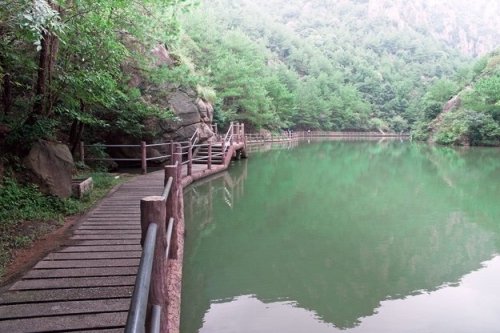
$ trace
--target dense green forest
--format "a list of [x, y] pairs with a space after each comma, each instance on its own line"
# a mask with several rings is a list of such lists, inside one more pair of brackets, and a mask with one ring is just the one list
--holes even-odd
[[143, 74], [149, 81], [162, 82], [169, 78], [152, 65], [153, 61], [149, 50], [159, 44], [172, 44], [177, 37], [179, 28], [175, 13], [181, 8], [184, 1], [172, 0], [124, 1], [120, 0], [98, 1], [73, 1], [17, 0], [13, 1], [1, 1], [0, 24], [0, 71], [2, 100], [0, 117], [2, 146], [5, 151], [23, 155], [22, 148], [29, 148], [30, 143], [38, 139], [59, 140], [70, 145], [73, 151], [85, 128], [93, 132], [118, 130], [138, 136], [142, 134], [142, 122], [149, 116], [164, 118], [173, 117], [170, 111], [148, 102], [145, 92], [128, 84], [131, 73], [126, 71], [127, 66], [141, 68]]
[[[466, 80], [458, 77], [453, 80], [440, 80], [430, 87], [422, 98], [420, 103], [423, 112], [413, 127], [414, 137], [419, 140], [434, 142], [447, 145], [498, 145], [500, 141], [500, 51], [496, 51], [478, 60], [473, 67]], [[450, 100], [450, 96], [455, 96]]]
[[[431, 122], [440, 112], [444, 103], [456, 93], [488, 74], [496, 81], [494, 60], [488, 64], [489, 72], [481, 75], [486, 58], [474, 66], [474, 55], [493, 50], [499, 35], [494, 13], [498, 6], [494, 1], [483, 0], [470, 7], [462, 0], [451, 6], [439, 1], [415, 1], [410, 4], [400, 1], [347, 1], [221, 0], [194, 2], [173, 0], [167, 1], [59, 1], [2, 1], [0, 51], [2, 149], [14, 152], [40, 138], [62, 140], [75, 151], [77, 142], [86, 135], [92, 137], [105, 131], [137, 137], [154, 136], [144, 125], [148, 118], [173, 119], [174, 115], [168, 107], [156, 102], [162, 95], [157, 93], [152, 99], [152, 87], [171, 86], [192, 88], [215, 106], [215, 121], [222, 125], [232, 120], [243, 121], [257, 129], [262, 128], [277, 130], [284, 128], [338, 130], [416, 131], [418, 139], [433, 136], [441, 143], [461, 143], [459, 139], [432, 128]], [[158, 44], [166, 46], [175, 62], [175, 66], [155, 66], [155, 60], [150, 51]], [[497, 100], [488, 99], [488, 107], [478, 105], [480, 101], [471, 97], [464, 110], [477, 112], [494, 111]], [[492, 113], [493, 124], [486, 135], [490, 143], [497, 140], [497, 117]], [[136, 86], [128, 84], [138, 71], [146, 83]], [[451, 114], [442, 125], [448, 125]], [[472, 140], [473, 145], [483, 140]]]
[[[206, 2], [200, 7], [182, 17], [183, 32], [179, 52], [189, 59], [196, 71], [217, 93], [217, 109], [221, 119], [237, 119], [269, 128], [292, 127], [305, 129], [407, 131], [425, 121], [447, 101], [459, 87], [469, 83], [474, 74], [471, 66], [472, 58], [458, 52], [459, 47], [452, 47], [454, 39], [438, 39], [443, 23], [435, 24], [440, 18], [425, 12], [415, 4], [392, 3], [393, 8], [403, 13], [415, 13], [418, 8], [430, 17], [427, 26], [411, 21], [411, 17], [394, 20], [377, 12], [369, 1], [279, 1], [230, 1], [221, 0]], [[447, 87], [442, 96], [434, 96], [443, 85]], [[459, 17], [461, 7], [456, 12], [460, 19], [469, 17], [463, 13]]]

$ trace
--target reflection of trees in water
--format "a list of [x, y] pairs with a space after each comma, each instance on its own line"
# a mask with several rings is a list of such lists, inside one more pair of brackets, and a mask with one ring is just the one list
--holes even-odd
[[[498, 249], [498, 208], [495, 201], [498, 196], [498, 177], [490, 178], [500, 171], [500, 161], [488, 150], [459, 151], [393, 142], [379, 144], [359, 143], [326, 143], [307, 146], [301, 145], [293, 151], [278, 151], [250, 160], [250, 175], [245, 185], [245, 200], [228, 210], [220, 199], [213, 200], [213, 229], [191, 228], [185, 267], [185, 299], [195, 295], [200, 299], [195, 308], [190, 300], [183, 310], [183, 318], [196, 325], [190, 329], [185, 322], [186, 332], [194, 332], [200, 326], [203, 315], [213, 300], [230, 298], [243, 294], [255, 294], [259, 299], [270, 302], [283, 298], [298, 302], [298, 306], [314, 311], [325, 321], [345, 328], [355, 326], [360, 318], [372, 314], [382, 300], [389, 298], [401, 298], [421, 290], [433, 290], [447, 283], [457, 282], [464, 274], [476, 269]], [[196, 210], [187, 221], [201, 221], [207, 210]], [[206, 186], [198, 186], [198, 191], [208, 191]]]

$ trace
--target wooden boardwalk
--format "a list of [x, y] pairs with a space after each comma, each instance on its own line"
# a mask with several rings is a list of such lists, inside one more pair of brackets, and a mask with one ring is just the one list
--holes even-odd
[[[146, 196], [160, 195], [163, 189], [164, 172], [157, 172], [137, 177], [112, 192], [78, 223], [71, 238], [59, 249], [49, 254], [0, 296], [0, 333], [30, 332], [123, 332], [132, 294], [141, 253], [140, 238], [140, 199]], [[186, 184], [227, 168], [227, 165], [215, 165], [208, 171], [206, 165], [193, 165], [192, 177], [187, 177], [186, 166], [183, 171], [183, 183]]]

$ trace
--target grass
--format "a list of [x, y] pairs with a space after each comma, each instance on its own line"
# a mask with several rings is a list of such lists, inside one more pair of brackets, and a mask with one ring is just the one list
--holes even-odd
[[63, 199], [42, 194], [35, 185], [21, 185], [11, 178], [5, 178], [0, 185], [0, 277], [2, 277], [15, 249], [23, 248], [31, 245], [33, 241], [61, 226], [64, 222], [65, 217], [82, 213], [86, 211], [109, 192], [112, 187], [123, 181], [123, 177], [119, 178], [105, 172], [94, 172], [78, 175], [78, 178], [92, 176], [94, 184], [94, 189], [80, 200], [73, 198]]

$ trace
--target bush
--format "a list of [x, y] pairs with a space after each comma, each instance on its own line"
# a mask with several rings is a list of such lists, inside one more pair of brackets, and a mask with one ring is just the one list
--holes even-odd
[[460, 109], [460, 111], [447, 113], [443, 119], [443, 122], [439, 130], [436, 134], [436, 142], [442, 144], [463, 144], [467, 143], [471, 145], [490, 145], [498, 143], [500, 139], [500, 126], [495, 121], [491, 115], [469, 110]]
[[14, 180], [10, 178], [5, 178], [0, 188], [0, 220], [2, 224], [9, 223], [19, 220], [39, 220], [58, 219], [61, 214], [67, 214], [75, 211], [75, 204], [74, 200], [62, 200], [56, 197], [51, 196], [47, 196], [41, 193], [35, 185], [31, 184], [24, 186], [20, 185]]
[[85, 211], [108, 192], [111, 187], [118, 183], [117, 179], [106, 173], [92, 173], [84, 176], [92, 176], [94, 183], [94, 190], [80, 201], [72, 198], [64, 199], [43, 194], [38, 190], [37, 186], [32, 184], [24, 185], [17, 183], [14, 179], [7, 177], [0, 183], [0, 278], [7, 263], [11, 257], [12, 249], [28, 246], [34, 239], [55, 229], [62, 221], [65, 216], [77, 214]]

